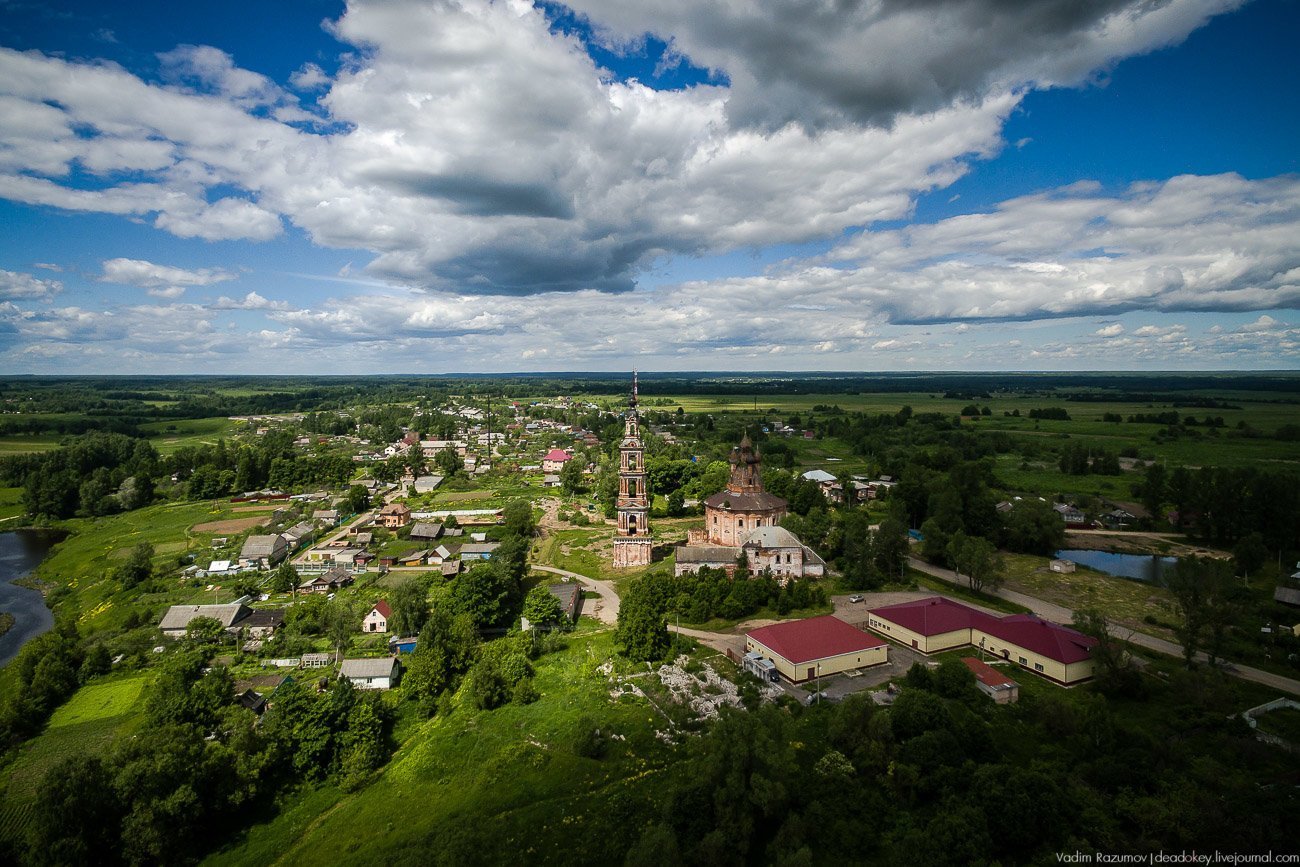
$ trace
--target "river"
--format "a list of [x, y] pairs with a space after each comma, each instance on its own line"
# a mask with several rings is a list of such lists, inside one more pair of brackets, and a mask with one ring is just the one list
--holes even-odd
[[12, 583], [30, 574], [49, 552], [53, 545], [62, 540], [64, 534], [31, 530], [18, 530], [0, 533], [0, 611], [11, 614], [15, 621], [11, 629], [0, 637], [0, 665], [7, 664], [27, 641], [50, 629], [55, 621], [40, 592]]

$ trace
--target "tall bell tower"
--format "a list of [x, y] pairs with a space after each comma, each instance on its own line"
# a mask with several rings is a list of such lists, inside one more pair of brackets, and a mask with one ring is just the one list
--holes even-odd
[[616, 503], [618, 526], [614, 542], [613, 566], [617, 568], [627, 568], [647, 566], [651, 563], [653, 543], [648, 522], [650, 507], [650, 494], [637, 413], [638, 390], [637, 375], [634, 371], [632, 392], [619, 451], [619, 485]]

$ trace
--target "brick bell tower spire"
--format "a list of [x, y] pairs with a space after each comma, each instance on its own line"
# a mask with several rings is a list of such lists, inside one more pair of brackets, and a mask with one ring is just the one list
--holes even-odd
[[617, 568], [647, 567], [651, 561], [653, 543], [648, 522], [650, 507], [649, 477], [645, 467], [644, 452], [639, 431], [637, 374], [634, 370], [632, 390], [625, 420], [625, 431], [619, 447], [619, 484], [616, 504], [618, 525], [615, 536], [613, 565]]

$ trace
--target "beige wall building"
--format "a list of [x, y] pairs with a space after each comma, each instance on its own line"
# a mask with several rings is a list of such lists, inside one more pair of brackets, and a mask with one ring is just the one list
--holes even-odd
[[1096, 640], [1077, 631], [1028, 614], [997, 617], [942, 597], [925, 599], [874, 609], [868, 612], [868, 628], [925, 654], [929, 654], [965, 645], [980, 647], [985, 652], [1063, 684], [1071, 684], [1093, 677], [1095, 662], [1091, 654]]
[[783, 622], [753, 630], [746, 634], [746, 651], [759, 654], [772, 661], [781, 676], [792, 683], [802, 683], [813, 679], [888, 662], [888, 647], [887, 643], [832, 616], [827, 616]]

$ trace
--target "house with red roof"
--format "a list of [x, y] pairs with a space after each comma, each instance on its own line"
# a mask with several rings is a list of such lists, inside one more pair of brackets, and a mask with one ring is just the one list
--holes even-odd
[[363, 620], [363, 633], [386, 633], [393, 613], [391, 608], [385, 600], [381, 599], [372, 607]]
[[1067, 685], [1091, 678], [1094, 672], [1093, 650], [1097, 640], [1075, 630], [1029, 614], [995, 616], [943, 597], [931, 597], [869, 610], [867, 624], [870, 629], [927, 655], [960, 646], [971, 645], [1060, 683]]
[[966, 657], [961, 660], [972, 672], [975, 677], [977, 688], [992, 699], [995, 703], [1006, 704], [1018, 701], [1018, 684], [1004, 673], [980, 660], [970, 657]]
[[544, 457], [542, 461], [542, 468], [543, 472], [548, 474], [559, 473], [567, 462], [574, 458], [569, 452], [557, 448], [551, 450]]
[[815, 678], [885, 663], [888, 659], [888, 643], [831, 615], [806, 619], [782, 622], [752, 630], [745, 635], [747, 654], [756, 653], [772, 662], [782, 677], [793, 683], [801, 683]]

